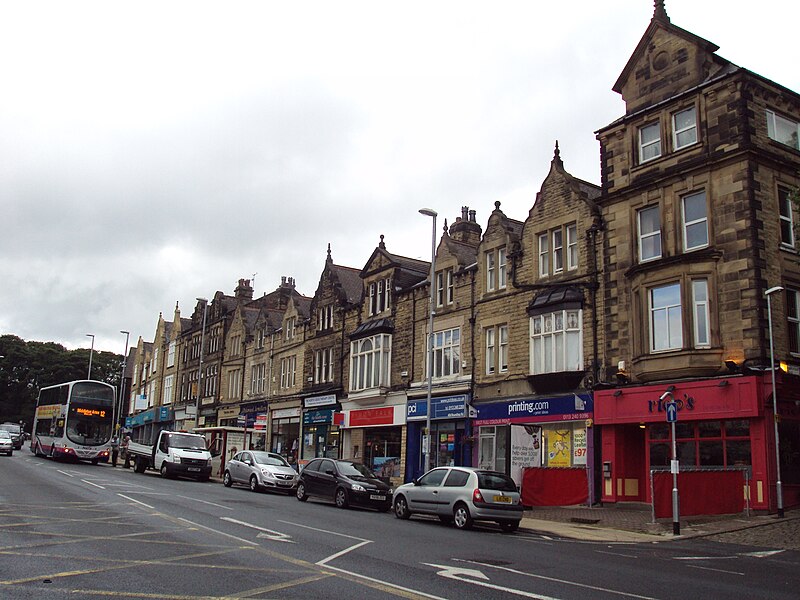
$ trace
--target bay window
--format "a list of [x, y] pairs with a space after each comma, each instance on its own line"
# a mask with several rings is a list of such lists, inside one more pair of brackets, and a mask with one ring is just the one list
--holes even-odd
[[351, 350], [350, 391], [357, 391], [389, 385], [390, 377], [391, 343], [391, 334], [380, 334], [374, 336], [352, 341]]
[[533, 375], [571, 371], [583, 371], [582, 322], [582, 309], [565, 309], [531, 316], [530, 321], [530, 370]]

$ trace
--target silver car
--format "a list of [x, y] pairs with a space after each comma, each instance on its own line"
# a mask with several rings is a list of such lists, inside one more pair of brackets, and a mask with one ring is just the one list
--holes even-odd
[[440, 467], [431, 470], [412, 482], [399, 486], [395, 491], [393, 505], [396, 518], [407, 519], [414, 513], [437, 515], [442, 522], [453, 523], [460, 529], [470, 529], [475, 521], [495, 521], [505, 533], [516, 531], [523, 515], [523, 507], [517, 486], [510, 477], [500, 472], [468, 467]]
[[230, 487], [235, 483], [247, 484], [253, 492], [263, 489], [278, 490], [289, 494], [293, 494], [297, 485], [298, 474], [292, 466], [279, 454], [270, 452], [250, 450], [237, 453], [228, 461], [225, 467], [223, 482], [226, 487]]
[[10, 434], [8, 431], [0, 429], [0, 452], [2, 452], [9, 456], [13, 456], [14, 443]]

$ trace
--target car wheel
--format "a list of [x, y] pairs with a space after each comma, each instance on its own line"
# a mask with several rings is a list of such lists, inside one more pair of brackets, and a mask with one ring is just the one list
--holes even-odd
[[343, 488], [337, 488], [335, 495], [335, 503], [338, 508], [347, 508], [349, 504], [347, 496], [347, 491]]
[[453, 520], [456, 528], [464, 530], [470, 529], [473, 524], [473, 520], [466, 505], [462, 503], [460, 503], [455, 507]]
[[168, 478], [169, 476], [168, 470], [167, 467], [166, 462], [163, 462], [160, 471], [160, 475], [161, 473], [162, 478]]
[[226, 470], [223, 477], [223, 485], [226, 487], [231, 487], [233, 482], [232, 481], [229, 471]]
[[511, 533], [517, 531], [519, 527], [519, 521], [502, 521], [498, 523], [502, 531], [506, 533]]
[[254, 492], [258, 492], [260, 489], [256, 475], [252, 475], [250, 478], [249, 483], [250, 490]]
[[300, 501], [305, 502], [308, 498], [307, 493], [306, 495], [305, 487], [303, 483], [299, 483], [296, 490], [296, 498]]
[[394, 502], [394, 513], [397, 518], [405, 520], [410, 518], [411, 512], [409, 511], [407, 502], [404, 496], [398, 496]]

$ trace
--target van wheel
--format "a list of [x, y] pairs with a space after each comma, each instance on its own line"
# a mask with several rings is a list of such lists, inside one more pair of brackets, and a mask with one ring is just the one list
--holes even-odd
[[136, 456], [134, 466], [134, 472], [141, 474], [146, 471], [146, 464], [144, 460]]
[[223, 477], [223, 485], [226, 487], [231, 487], [233, 482], [231, 477], [229, 471], [226, 470]]
[[163, 462], [160, 471], [162, 478], [169, 478], [169, 475], [166, 462]]
[[467, 506], [463, 503], [459, 503], [454, 510], [454, 523], [456, 528], [464, 530], [472, 529], [473, 521]]
[[256, 475], [252, 475], [250, 478], [249, 483], [250, 490], [254, 492], [258, 492], [260, 489]]

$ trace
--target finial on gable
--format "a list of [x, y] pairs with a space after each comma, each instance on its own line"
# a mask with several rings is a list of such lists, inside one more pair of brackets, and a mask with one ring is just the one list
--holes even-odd
[[665, 8], [665, 4], [664, 0], [655, 0], [654, 2], [655, 8], [654, 12], [653, 19], [669, 23], [670, 19], [667, 13]]
[[327, 253], [326, 262], [332, 262], [331, 246], [330, 243], [328, 243], [327, 248]]
[[382, 234], [381, 233], [380, 238], [379, 248], [385, 250], [386, 248], [384, 241], [384, 235]]
[[553, 162], [554, 163], [563, 168], [563, 162], [561, 159], [560, 154], [560, 150], [558, 140], [556, 140], [555, 145], [554, 153]]
[[499, 211], [500, 210], [501, 202], [499, 201], [495, 201], [494, 206], [495, 204], [495, 210]]
[[446, 236], [448, 233], [448, 228], [447, 219], [445, 218], [444, 220], [443, 231]]

